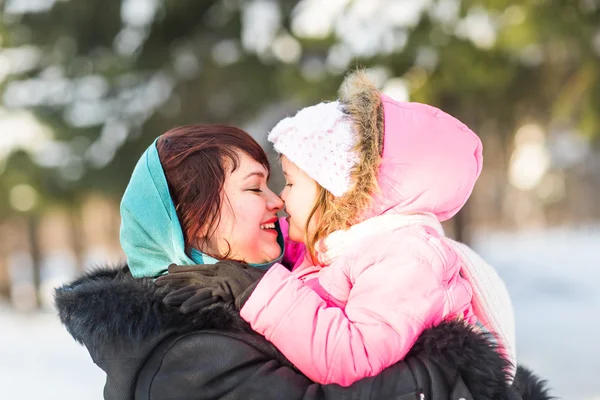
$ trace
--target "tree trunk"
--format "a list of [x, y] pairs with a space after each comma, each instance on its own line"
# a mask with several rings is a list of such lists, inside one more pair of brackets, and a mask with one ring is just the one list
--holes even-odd
[[472, 237], [471, 226], [469, 219], [469, 207], [468, 203], [453, 217], [454, 225], [454, 238], [456, 241], [470, 245]]
[[27, 224], [29, 247], [33, 265], [33, 283], [35, 291], [35, 301], [37, 309], [41, 307], [40, 289], [41, 285], [41, 252], [39, 244], [38, 230], [39, 222], [39, 217], [35, 215], [30, 215], [27, 219]]
[[75, 260], [77, 270], [80, 271], [83, 269], [83, 250], [81, 222], [81, 210], [79, 206], [72, 205], [69, 211], [69, 220], [70, 226], [71, 244], [73, 253]]

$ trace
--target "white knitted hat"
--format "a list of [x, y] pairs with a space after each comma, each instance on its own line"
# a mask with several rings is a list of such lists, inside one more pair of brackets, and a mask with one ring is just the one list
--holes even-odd
[[319, 184], [337, 197], [341, 197], [349, 191], [353, 184], [350, 174], [351, 170], [360, 161], [358, 155], [353, 151], [356, 140], [349, 117], [343, 112], [339, 101], [333, 102], [324, 102], [300, 110], [295, 116], [286, 118], [279, 122], [268, 135], [268, 140], [272, 142], [276, 151], [285, 156]]

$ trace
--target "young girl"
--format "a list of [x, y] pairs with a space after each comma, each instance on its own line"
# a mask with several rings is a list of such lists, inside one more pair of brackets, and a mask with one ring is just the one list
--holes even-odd
[[461, 209], [469, 197], [482, 168], [482, 145], [477, 135], [455, 118], [433, 107], [416, 103], [402, 103], [378, 93], [363, 73], [359, 72], [348, 77], [342, 86], [340, 102], [322, 103], [305, 109], [279, 123], [268, 136], [280, 154], [287, 185], [281, 195], [286, 204], [289, 240], [305, 244], [305, 253], [299, 257], [291, 271], [276, 263], [265, 275], [241, 310], [241, 316], [270, 341], [309, 378], [320, 383], [335, 383], [346, 386], [363, 377], [373, 376], [405, 357], [423, 330], [448, 319], [460, 319], [491, 333], [511, 362], [515, 360], [512, 309], [502, 282], [491, 268], [468, 248], [445, 237], [440, 222], [449, 219]]

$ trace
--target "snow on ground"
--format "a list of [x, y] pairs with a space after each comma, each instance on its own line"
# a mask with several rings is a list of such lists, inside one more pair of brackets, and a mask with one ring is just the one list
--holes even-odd
[[600, 341], [598, 340], [600, 327], [600, 227], [588, 227], [575, 230], [557, 229], [548, 231], [518, 234], [512, 233], [488, 235], [480, 234], [479, 239], [474, 245], [483, 256], [494, 265], [507, 284], [515, 311], [517, 335], [517, 356], [520, 363], [529, 367], [548, 381], [551, 387], [555, 388], [554, 394], [566, 400], [579, 399], [600, 400]]
[[[595, 338], [600, 330], [600, 290], [596, 287], [600, 281], [600, 226], [573, 230], [560, 229], [519, 234], [511, 233], [479, 233], [474, 246], [488, 261], [494, 265], [505, 280], [515, 308], [519, 362], [549, 381], [553, 394], [566, 400], [600, 400], [600, 346]], [[0, 304], [0, 398], [5, 399], [88, 400], [101, 399], [105, 375], [92, 362], [85, 348], [74, 342], [52, 313], [17, 314], [5, 304]]]
[[94, 365], [85, 348], [74, 341], [62, 326], [56, 316], [51, 313], [25, 314], [17, 314], [4, 304], [0, 304], [0, 398], [8, 400], [31, 400], [35, 399], [58, 400], [99, 400], [103, 398], [104, 373]]

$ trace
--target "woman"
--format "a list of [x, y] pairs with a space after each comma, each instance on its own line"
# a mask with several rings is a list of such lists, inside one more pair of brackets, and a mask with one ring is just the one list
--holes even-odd
[[[348, 387], [315, 384], [301, 374], [265, 339], [251, 330], [231, 303], [221, 302], [193, 285], [189, 288], [195, 293], [187, 311], [164, 303], [171, 286], [158, 287], [152, 278], [165, 274], [170, 263], [185, 265], [217, 263], [218, 268], [239, 270], [239, 288], [245, 289], [249, 282], [256, 281], [274, 260], [289, 261], [283, 258], [281, 236], [274, 222], [284, 203], [267, 187], [269, 167], [265, 153], [249, 135], [237, 128], [199, 125], [176, 128], [162, 135], [144, 154], [136, 166], [121, 205], [122, 223], [121, 240], [129, 265], [116, 270], [100, 269], [56, 290], [56, 303], [61, 320], [75, 339], [87, 347], [93, 360], [108, 375], [104, 393], [106, 399], [187, 399], [191, 398], [266, 399], [460, 399], [548, 399], [542, 384], [525, 370], [520, 369], [512, 386], [506, 385], [508, 365], [485, 338], [460, 324], [445, 324], [425, 331], [406, 359], [390, 367], [375, 377], [364, 379]], [[237, 291], [236, 287], [227, 286], [223, 291]]]

